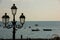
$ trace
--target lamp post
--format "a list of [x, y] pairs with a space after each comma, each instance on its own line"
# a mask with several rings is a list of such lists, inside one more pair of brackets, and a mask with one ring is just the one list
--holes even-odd
[[12, 5], [11, 9], [13, 16], [13, 23], [12, 21], [13, 27], [13, 40], [15, 40], [15, 26], [16, 24], [15, 17], [17, 10], [17, 8], [14, 3], [13, 6]]
[[[12, 26], [13, 24], [13, 40], [15, 40], [15, 36], [16, 30], [16, 25], [15, 16], [17, 12], [17, 8], [14, 3], [13, 6], [11, 8], [12, 13], [13, 17]], [[9, 19], [10, 18], [7, 14], [6, 12], [4, 16], [2, 16], [2, 20], [5, 25], [5, 28], [7, 23], [8, 25]], [[24, 27], [23, 26], [23, 24], [25, 23], [25, 15], [24, 17], [23, 12], [19, 18], [20, 18], [20, 25], [21, 23], [20, 27]], [[19, 28], [19, 27], [18, 26], [18, 28]], [[21, 25], [22, 25], [22, 26], [21, 26]]]

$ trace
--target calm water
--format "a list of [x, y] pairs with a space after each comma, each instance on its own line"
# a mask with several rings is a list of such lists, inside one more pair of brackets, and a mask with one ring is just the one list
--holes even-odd
[[[23, 35], [23, 38], [51, 38], [53, 34], [55, 34], [60, 35], [60, 21], [26, 21], [24, 25], [21, 29], [16, 30], [16, 38], [20, 38], [21, 35]], [[0, 24], [0, 38], [5, 38], [3, 39], [9, 38], [7, 39], [12, 38], [12, 28], [8, 29], [7, 28], [3, 28], [4, 25], [1, 21]], [[41, 31], [36, 32], [38, 31], [36, 31], [32, 32], [34, 31], [31, 31], [31, 29], [36, 29], [37, 28], [41, 30]], [[43, 31], [43, 29], [52, 29], [52, 31]], [[18, 25], [19, 25], [19, 22], [15, 23]], [[9, 23], [9, 25], [12, 25], [12, 23]], [[38, 26], [36, 26], [37, 23]], [[32, 28], [29, 28], [30, 27]]]

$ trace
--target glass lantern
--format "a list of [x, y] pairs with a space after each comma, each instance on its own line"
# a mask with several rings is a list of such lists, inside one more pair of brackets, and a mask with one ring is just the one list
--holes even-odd
[[17, 8], [14, 3], [13, 6], [11, 8], [12, 14], [15, 15], [17, 11]]
[[6, 25], [9, 21], [9, 17], [10, 18], [7, 14], [6, 12], [5, 15], [2, 16], [2, 21], [5, 25], [6, 22]]
[[24, 17], [23, 12], [20, 17], [20, 23], [23, 25], [25, 22], [25, 15]]

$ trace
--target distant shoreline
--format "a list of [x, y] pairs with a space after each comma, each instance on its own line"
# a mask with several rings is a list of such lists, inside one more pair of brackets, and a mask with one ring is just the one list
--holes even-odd
[[[40, 38], [34, 39], [29, 38], [25, 39], [14, 39], [17, 40], [49, 40], [47, 39], [44, 39]], [[1, 40], [14, 40], [12, 39], [0, 39]], [[51, 40], [53, 39], [49, 39], [50, 40]]]
[[[59, 22], [57, 21], [25, 21], [28, 22]], [[21, 22], [19, 21], [18, 21], [16, 22]], [[1, 20], [0, 22], [2, 22]], [[10, 20], [10, 22], [11, 22], [11, 21]]]

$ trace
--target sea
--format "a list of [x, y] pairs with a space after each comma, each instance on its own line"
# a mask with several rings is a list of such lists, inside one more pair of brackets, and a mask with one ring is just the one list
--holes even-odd
[[[22, 34], [22, 38], [52, 38], [56, 36], [60, 36], [60, 21], [26, 21], [23, 26], [24, 27], [19, 26], [21, 25], [19, 21], [17, 21], [16, 24], [16, 31], [15, 35], [16, 39], [20, 39]], [[5, 27], [4, 23], [0, 21], [0, 38], [3, 39], [12, 39], [13, 31], [13, 26], [11, 20], [7, 25], [7, 27]], [[35, 31], [31, 31], [34, 29]], [[37, 28], [38, 30], [37, 32], [36, 30]], [[43, 30], [46, 29], [48, 30]]]

